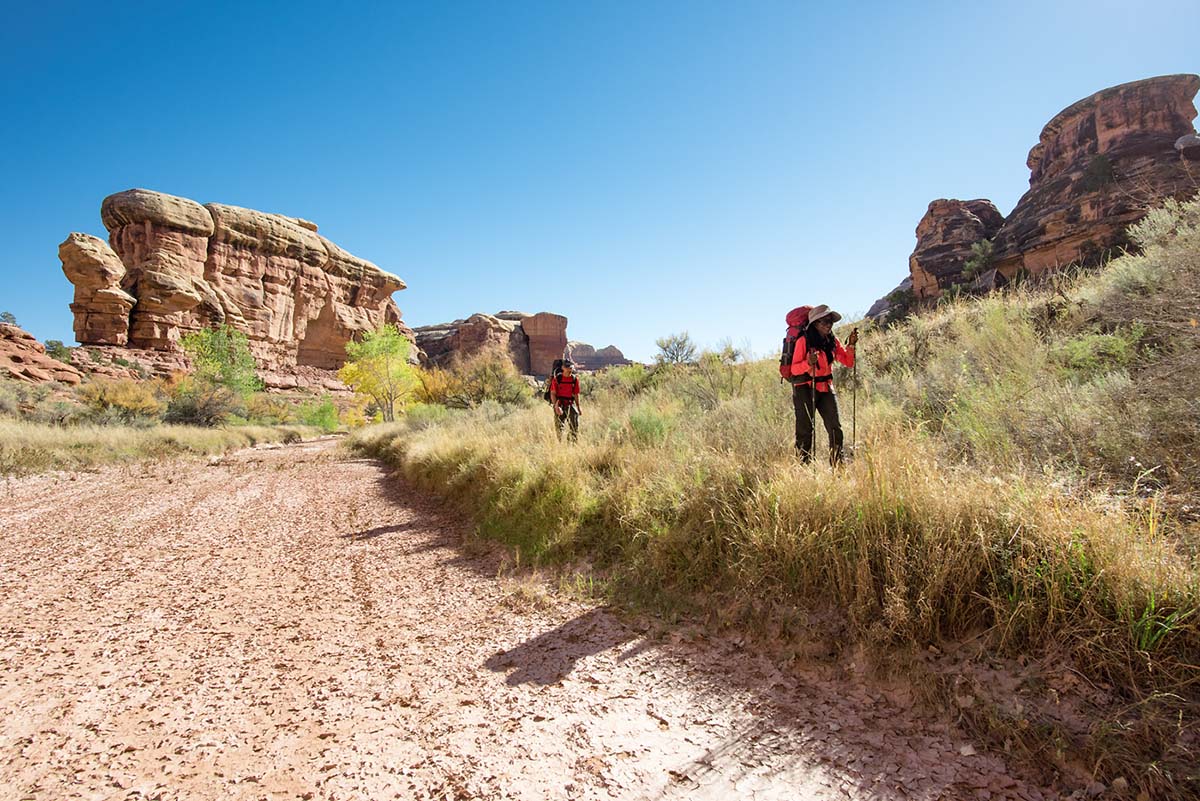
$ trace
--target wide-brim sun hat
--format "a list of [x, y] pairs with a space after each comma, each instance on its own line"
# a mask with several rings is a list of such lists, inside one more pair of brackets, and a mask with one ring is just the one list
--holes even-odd
[[808, 320], [810, 325], [829, 316], [831, 323], [837, 323], [842, 317], [839, 313], [822, 304], [814, 307], [810, 312]]

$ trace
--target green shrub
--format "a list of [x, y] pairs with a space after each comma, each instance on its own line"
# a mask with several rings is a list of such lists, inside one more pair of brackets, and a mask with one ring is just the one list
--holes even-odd
[[1132, 366], [1138, 354], [1138, 347], [1146, 335], [1146, 327], [1139, 322], [1112, 333], [1089, 332], [1061, 341], [1053, 348], [1051, 355], [1065, 370], [1065, 377], [1072, 379], [1088, 379], [1108, 373], [1127, 369]]
[[260, 392], [252, 395], [246, 402], [246, 414], [248, 419], [255, 423], [265, 425], [279, 425], [291, 423], [296, 419], [296, 407], [284, 397]]
[[446, 405], [455, 408], [468, 408], [480, 405], [487, 401], [505, 405], [531, 405], [533, 401], [533, 389], [519, 373], [506, 352], [497, 348], [487, 348], [455, 363], [451, 370], [457, 381], [455, 392], [447, 398]]
[[338, 409], [329, 395], [324, 395], [320, 400], [307, 402], [301, 405], [298, 414], [298, 419], [305, 425], [318, 428], [327, 433], [332, 433], [338, 430], [340, 424]]
[[65, 345], [62, 341], [56, 340], [47, 340], [45, 343], [46, 352], [50, 357], [65, 363], [70, 363], [70, 357], [73, 349]]
[[215, 426], [222, 424], [244, 409], [241, 399], [229, 388], [206, 379], [196, 379], [190, 377], [181, 381], [176, 385], [168, 402], [164, 417], [164, 422], [184, 425]]
[[410, 430], [420, 430], [434, 426], [444, 421], [450, 413], [446, 407], [438, 404], [422, 403], [417, 403], [409, 406], [405, 409], [404, 421]]

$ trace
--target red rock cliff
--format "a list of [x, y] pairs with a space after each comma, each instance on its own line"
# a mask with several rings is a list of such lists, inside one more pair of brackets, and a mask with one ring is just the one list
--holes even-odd
[[1021, 268], [1035, 274], [1074, 262], [1095, 262], [1107, 249], [1124, 242], [1124, 228], [1143, 217], [1148, 207], [1164, 198], [1191, 196], [1199, 190], [1200, 169], [1189, 173], [1177, 140], [1194, 133], [1192, 122], [1197, 113], [1193, 100], [1200, 88], [1200, 75], [1161, 76], [1108, 88], [1065, 108], [1044, 127], [1038, 143], [1029, 153], [1030, 185], [995, 238], [995, 266], [1010, 278]]
[[984, 239], [991, 239], [1001, 228], [1004, 218], [991, 201], [983, 199], [964, 201], [953, 199], [941, 199], [932, 201], [916, 229], [917, 245], [910, 257], [909, 264], [913, 293], [919, 299], [930, 299], [938, 297], [943, 289], [962, 280], [966, 261], [971, 255], [972, 246]]
[[80, 344], [121, 346], [148, 351], [177, 353], [182, 334], [223, 322], [245, 333], [269, 385], [290, 386], [296, 383], [290, 376], [302, 368], [337, 369], [345, 360], [345, 343], [384, 322], [403, 323], [391, 295], [405, 286], [402, 280], [347, 252], [318, 234], [316, 225], [305, 220], [219, 204], [201, 205], [191, 200], [142, 189], [134, 189], [106, 197], [100, 210], [112, 248], [94, 237], [74, 233], [59, 247], [64, 272], [75, 286], [75, 332]]

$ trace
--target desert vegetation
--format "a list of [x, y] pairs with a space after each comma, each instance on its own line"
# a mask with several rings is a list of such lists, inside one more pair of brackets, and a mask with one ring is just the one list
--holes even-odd
[[88, 469], [105, 463], [157, 459], [189, 454], [211, 455], [264, 442], [292, 442], [340, 428], [339, 410], [329, 397], [290, 399], [263, 394], [244, 337], [224, 327], [190, 335], [183, 343], [195, 367], [189, 374], [152, 380], [94, 378], [75, 388], [52, 384], [35, 385], [0, 379], [0, 476], [17, 476], [57, 469]]
[[[1141, 253], [1121, 256], [1101, 268], [974, 300], [954, 300], [884, 330], [864, 329], [856, 389], [845, 372], [837, 377], [849, 443], [852, 393], [856, 408], [854, 459], [839, 471], [799, 466], [791, 449], [791, 399], [771, 360], [745, 362], [735, 350], [612, 369], [584, 380], [587, 404], [578, 446], [557, 445], [546, 408], [486, 400], [462, 409], [446, 409], [433, 395], [392, 424], [362, 429], [353, 445], [395, 463], [409, 480], [474, 515], [480, 534], [509, 543], [527, 563], [586, 565], [615, 601], [704, 614], [787, 640], [830, 637], [839, 648], [865, 647], [883, 665], [920, 674], [933, 702], [946, 703], [1004, 747], [1155, 796], [1197, 794], [1200, 629], [1197, 519], [1200, 373], [1200, 202], [1166, 204], [1129, 231]], [[1068, 716], [1049, 677], [1058, 671], [1089, 688], [1086, 715]], [[1001, 692], [990, 691], [965, 665], [1005, 666], [1025, 679]]]

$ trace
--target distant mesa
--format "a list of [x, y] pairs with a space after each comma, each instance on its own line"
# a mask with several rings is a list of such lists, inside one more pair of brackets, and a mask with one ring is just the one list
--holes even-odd
[[102, 349], [97, 364], [126, 360], [119, 352], [156, 372], [167, 372], [183, 365], [180, 341], [185, 334], [221, 323], [245, 333], [267, 386], [279, 388], [306, 386], [342, 387], [332, 372], [344, 364], [346, 343], [383, 323], [395, 323], [411, 337], [391, 296], [406, 285], [399, 278], [346, 251], [317, 233], [318, 225], [303, 219], [214, 203], [207, 204], [144, 189], [133, 189], [104, 198], [100, 216], [109, 233], [108, 242], [85, 234], [71, 233], [58, 249], [64, 272], [74, 286], [74, 327], [78, 343]]
[[571, 341], [567, 343], [569, 357], [580, 369], [592, 371], [600, 370], [607, 367], [628, 365], [632, 363], [617, 347], [611, 345], [598, 349], [589, 344], [580, 342]]
[[[1029, 155], [1030, 187], [1006, 219], [989, 200], [934, 200], [916, 228], [917, 244], [909, 260], [909, 278], [870, 309], [867, 316], [882, 320], [908, 300], [916, 304], [929, 303], [950, 289], [980, 294], [1002, 286], [1021, 273], [1035, 276], [1070, 264], [1096, 265], [1115, 249], [1126, 244], [1125, 228], [1142, 218], [1150, 207], [1167, 198], [1184, 198], [1197, 193], [1200, 170], [1191, 163], [1200, 159], [1200, 141], [1191, 122], [1198, 115], [1193, 101], [1200, 87], [1200, 76], [1185, 74], [1150, 78], [1102, 90], [1064, 109], [1047, 124]], [[976, 244], [990, 239], [991, 250], [986, 259], [975, 258], [972, 271], [964, 273]]]
[[551, 372], [553, 362], [565, 353], [579, 364], [582, 369], [593, 370], [616, 364], [628, 364], [620, 350], [611, 345], [598, 350], [585, 343], [573, 342], [567, 340], [567, 317], [549, 312], [534, 314], [516, 311], [503, 311], [493, 314], [476, 313], [467, 318], [447, 323], [418, 327], [413, 330], [425, 365], [447, 367], [457, 359], [467, 357], [490, 347], [504, 351], [520, 373], [544, 377]]

